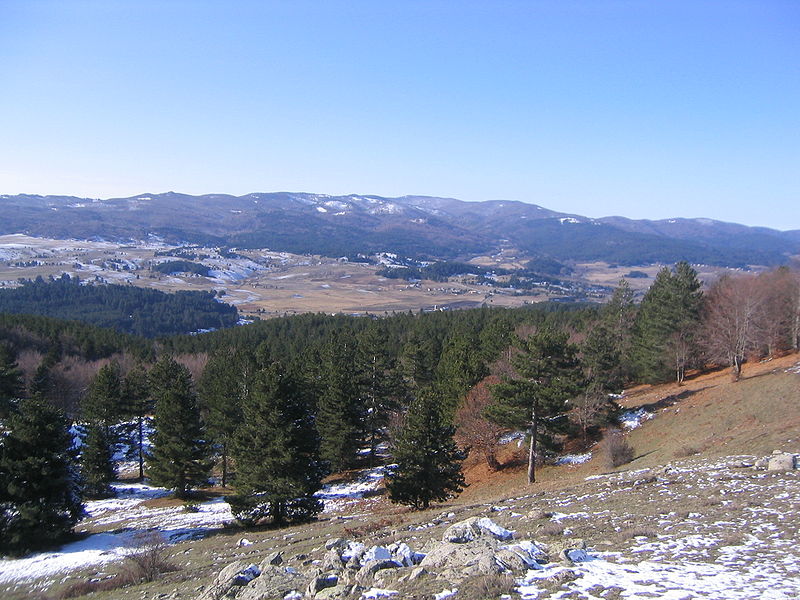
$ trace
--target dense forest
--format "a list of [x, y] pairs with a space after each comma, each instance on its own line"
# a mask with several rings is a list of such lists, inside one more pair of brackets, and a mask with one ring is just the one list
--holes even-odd
[[35, 280], [27, 280], [18, 288], [0, 290], [0, 313], [19, 314], [34, 314], [70, 320], [76, 320], [134, 335], [146, 337], [159, 337], [234, 326], [238, 320], [238, 311], [234, 306], [215, 301], [213, 293], [197, 291], [179, 291], [171, 295], [157, 290], [130, 286], [87, 283], [65, 274], [58, 278], [46, 280], [40, 277]]
[[[314, 516], [321, 507], [313, 495], [325, 474], [372, 464], [387, 450], [396, 463], [386, 475], [389, 498], [420, 509], [458, 493], [464, 485], [459, 466], [466, 450], [484, 456], [490, 468], [503, 468], [493, 452], [501, 435], [509, 431], [524, 431], [528, 440], [528, 480], [536, 481], [536, 466], [568, 448], [587, 447], [614, 430], [618, 409], [613, 397], [636, 382], [682, 381], [696, 371], [726, 365], [737, 380], [746, 361], [798, 349], [800, 342], [800, 273], [784, 268], [757, 275], [727, 275], [704, 289], [687, 262], [674, 267], [662, 269], [639, 305], [623, 279], [606, 305], [543, 304], [526, 308], [395, 314], [381, 318], [303, 314], [195, 336], [175, 336], [154, 341], [97, 328], [38, 317], [5, 316], [0, 321], [0, 414], [12, 426], [1, 446], [24, 447], [26, 434], [77, 419], [87, 432], [81, 460], [85, 495], [103, 496], [114, 473], [110, 452], [124, 436], [140, 456], [140, 474], [186, 498], [213, 475], [230, 491], [228, 499], [241, 525], [300, 521]], [[23, 506], [36, 499], [9, 495], [5, 480], [21, 469], [21, 459], [6, 451], [0, 471], [0, 503]], [[11, 553], [28, 550], [18, 528], [34, 530], [43, 519], [0, 524]], [[155, 429], [151, 453], [142, 451], [142, 423], [151, 418]], [[68, 510], [53, 500], [56, 512]], [[69, 280], [56, 285], [76, 286]]]

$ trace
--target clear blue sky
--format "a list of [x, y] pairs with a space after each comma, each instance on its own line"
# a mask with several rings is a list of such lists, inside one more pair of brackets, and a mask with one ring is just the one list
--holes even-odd
[[335, 1], [74, 1], [0, 0], [0, 194], [30, 193], [109, 197], [171, 190], [189, 193], [276, 191], [448, 196], [466, 200], [513, 199], [595, 217], [618, 214], [634, 218], [706, 217], [785, 229], [800, 228], [800, 4], [797, 0], [579, 1]]

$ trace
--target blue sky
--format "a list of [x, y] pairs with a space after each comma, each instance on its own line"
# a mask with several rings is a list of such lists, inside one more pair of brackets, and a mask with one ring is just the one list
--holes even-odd
[[0, 193], [30, 193], [109, 197], [170, 190], [197, 194], [287, 190], [336, 194], [435, 195], [471, 200], [512, 199], [594, 217], [617, 214], [634, 218], [705, 217], [785, 229], [800, 229], [800, 1], [784, 1], [455, 1], [302, 1], [271, 2], [0, 0]]

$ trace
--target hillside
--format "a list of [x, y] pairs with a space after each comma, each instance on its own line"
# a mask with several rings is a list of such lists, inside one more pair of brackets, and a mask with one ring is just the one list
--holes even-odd
[[781, 264], [800, 251], [800, 234], [719, 222], [708, 219], [673, 219], [658, 221], [638, 221], [617, 217], [595, 219], [554, 211], [537, 205], [513, 201], [463, 202], [455, 199], [414, 196], [390, 198], [368, 195], [331, 196], [320, 194], [277, 192], [235, 196], [220, 194], [195, 196], [171, 192], [103, 200], [63, 196], [3, 195], [0, 201], [5, 217], [0, 227], [0, 234], [23, 233], [39, 237], [93, 239], [116, 241], [159, 239], [172, 243], [182, 242], [243, 248], [265, 248], [296, 253], [336, 256], [390, 252], [418, 258], [466, 259], [511, 248], [529, 257], [542, 256], [574, 261], [603, 261], [628, 265], [675, 262], [679, 260], [728, 267]]
[[[626, 435], [636, 452], [633, 462], [610, 472], [597, 452], [584, 464], [545, 467], [536, 486], [524, 486], [524, 472], [512, 467], [490, 475], [474, 461], [466, 469], [471, 485], [458, 499], [419, 513], [388, 504], [381, 493], [379, 470], [359, 472], [328, 484], [322, 495], [327, 509], [314, 524], [243, 532], [223, 525], [227, 512], [214, 489], [198, 507], [187, 512], [157, 489], [120, 483], [118, 499], [93, 503], [82, 529], [96, 534], [75, 545], [73, 552], [0, 562], [0, 587], [8, 597], [26, 597], [55, 583], [54, 593], [91, 576], [101, 581], [114, 571], [119, 541], [143, 528], [157, 527], [173, 540], [168, 555], [180, 569], [148, 584], [92, 594], [91, 598], [215, 598], [224, 592], [241, 599], [285, 597], [268, 593], [269, 586], [286, 577], [296, 588], [301, 582], [286, 566], [307, 577], [317, 573], [317, 598], [494, 598], [515, 588], [512, 598], [596, 598], [705, 597], [719, 600], [797, 597], [798, 521], [785, 518], [800, 508], [799, 470], [775, 472], [753, 469], [755, 459], [777, 450], [800, 451], [800, 364], [796, 355], [747, 366], [742, 381], [732, 384], [724, 371], [693, 377], [683, 386], [645, 386], [628, 391], [622, 401], [626, 408], [651, 414]], [[375, 554], [388, 547], [416, 562], [415, 551], [442, 558], [439, 567], [408, 568], [385, 568], [365, 576], [338, 563], [326, 544], [338, 556], [361, 544]], [[512, 567], [514, 578], [464, 558], [482, 547], [501, 557], [503, 530], [513, 530], [519, 552], [538, 557], [537, 567]], [[476, 541], [447, 546], [441, 539], [448, 527], [471, 516], [491, 519], [498, 527], [478, 531]], [[442, 555], [445, 550], [461, 552], [458, 570], [474, 574], [463, 580]], [[100, 566], [79, 567], [88, 555]], [[47, 570], [52, 561], [61, 561], [61, 570]], [[247, 571], [250, 575], [231, 585], [237, 574]], [[563, 548], [567, 557], [560, 561], [556, 556]], [[446, 579], [430, 574], [445, 570]], [[355, 584], [359, 593], [346, 595]], [[77, 568], [69, 577], [63, 569]]]

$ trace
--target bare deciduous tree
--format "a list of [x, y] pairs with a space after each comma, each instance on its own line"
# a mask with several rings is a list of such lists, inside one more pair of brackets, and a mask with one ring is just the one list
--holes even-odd
[[706, 350], [710, 359], [718, 363], [730, 366], [733, 379], [737, 381], [741, 375], [742, 366], [748, 355], [759, 347], [763, 341], [763, 329], [765, 302], [764, 290], [755, 276], [748, 275], [734, 277], [726, 274], [714, 284], [706, 295], [704, 318], [705, 340]]
[[490, 469], [498, 470], [501, 466], [496, 457], [497, 444], [506, 429], [487, 419], [483, 415], [484, 409], [492, 402], [492, 398], [490, 386], [500, 383], [501, 379], [496, 376], [488, 376], [471, 389], [458, 409], [455, 416], [455, 422], [457, 429], [456, 438], [462, 447], [467, 447], [483, 455]]

